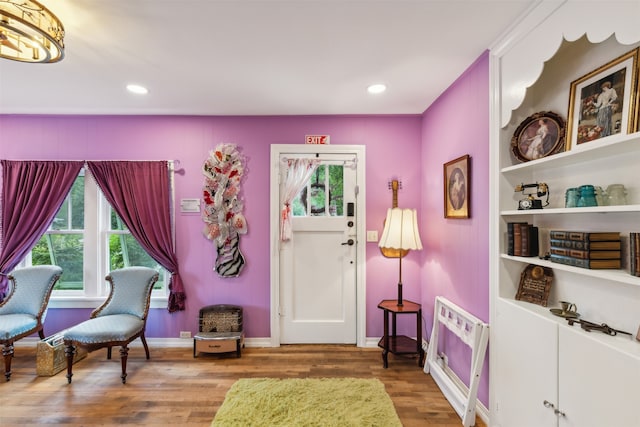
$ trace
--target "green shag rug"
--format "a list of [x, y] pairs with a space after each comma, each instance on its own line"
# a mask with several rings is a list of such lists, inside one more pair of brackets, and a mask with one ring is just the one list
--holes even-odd
[[226, 396], [211, 425], [215, 427], [238, 426], [341, 426], [376, 426], [385, 427], [402, 426], [391, 399], [385, 390], [384, 384], [377, 379], [333, 378], [281, 379], [259, 378], [257, 379], [241, 379], [232, 385]]

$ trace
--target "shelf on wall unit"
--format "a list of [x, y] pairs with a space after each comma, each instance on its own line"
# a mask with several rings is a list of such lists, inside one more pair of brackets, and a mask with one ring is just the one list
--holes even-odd
[[616, 205], [612, 206], [601, 206], [572, 208], [547, 208], [539, 209], [517, 210], [505, 210], [500, 212], [500, 215], [505, 216], [528, 215], [545, 215], [568, 214], [602, 213], [604, 214], [611, 213], [640, 212], [640, 205]]
[[537, 257], [520, 257], [501, 254], [501, 258], [522, 263], [538, 265], [551, 268], [558, 270], [565, 271], [581, 275], [628, 284], [636, 286], [640, 286], [640, 277], [633, 276], [623, 269], [591, 269], [576, 267], [558, 263], [556, 263]]
[[596, 141], [587, 143], [577, 148], [543, 158], [505, 167], [500, 170], [504, 174], [528, 168], [534, 168], [538, 170], [559, 168], [579, 162], [585, 162], [593, 160], [599, 160], [605, 152], [607, 156], [630, 153], [638, 150], [635, 144], [640, 143], [640, 131], [635, 133], [623, 135], [614, 135], [603, 141]]

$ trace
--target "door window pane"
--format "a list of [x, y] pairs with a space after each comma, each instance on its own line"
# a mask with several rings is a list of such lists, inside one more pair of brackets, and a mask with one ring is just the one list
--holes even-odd
[[329, 211], [331, 216], [344, 216], [344, 200], [343, 196], [344, 192], [343, 178], [344, 168], [342, 165], [329, 165]]
[[316, 170], [305, 186], [293, 201], [292, 206], [293, 216], [344, 216], [344, 208], [343, 195], [344, 191], [343, 178], [344, 166], [341, 164], [321, 164]]

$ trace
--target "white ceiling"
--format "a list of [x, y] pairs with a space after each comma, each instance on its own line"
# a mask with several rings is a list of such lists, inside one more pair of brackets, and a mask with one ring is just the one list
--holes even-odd
[[[180, 115], [311, 115], [334, 114], [420, 114], [537, 0], [90, 0], [39, 0], [62, 20], [66, 31], [64, 60], [54, 64], [26, 64], [0, 58], [0, 114], [157, 114]], [[125, 91], [125, 84], [134, 82], [148, 86], [150, 93], [145, 96], [135, 96]], [[367, 93], [366, 88], [371, 83], [384, 83], [389, 87], [385, 94], [373, 96]]]

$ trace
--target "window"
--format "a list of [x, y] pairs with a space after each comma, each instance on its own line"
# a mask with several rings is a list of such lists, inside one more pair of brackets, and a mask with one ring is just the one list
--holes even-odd
[[84, 198], [85, 186], [84, 174], [82, 171], [75, 181], [68, 195], [54, 219], [49, 229], [32, 250], [31, 255], [31, 265], [38, 265], [52, 264], [61, 266], [64, 272], [54, 289], [69, 291], [83, 291], [83, 285], [84, 222]]
[[344, 216], [343, 195], [344, 164], [321, 163], [305, 186], [292, 202], [292, 208], [293, 216]]
[[[166, 299], [167, 291], [165, 284], [167, 273], [138, 243], [103, 196], [90, 174], [83, 169], [75, 181], [68, 195], [49, 228], [32, 250], [30, 255], [25, 261], [26, 265], [56, 264], [63, 268], [63, 274], [54, 288], [52, 301], [69, 299], [78, 302], [83, 300], [102, 299], [108, 295], [108, 287], [104, 278], [111, 270], [134, 265], [152, 267], [161, 273], [159, 279], [151, 296]], [[80, 303], [71, 307], [85, 306]]]
[[[109, 229], [106, 233], [108, 246], [108, 271], [135, 265], [149, 267], [160, 271], [165, 271], [160, 264], [155, 261], [142, 247], [131, 234], [115, 211], [104, 201], [108, 208], [109, 213]], [[154, 290], [160, 290], [164, 289], [165, 275], [161, 274], [158, 280], [154, 286]]]

